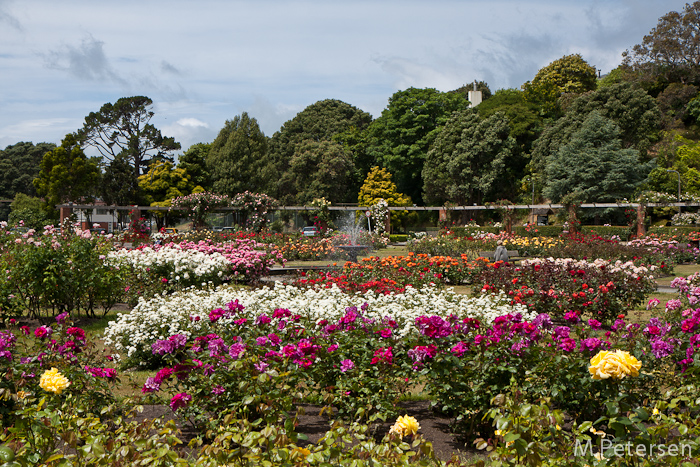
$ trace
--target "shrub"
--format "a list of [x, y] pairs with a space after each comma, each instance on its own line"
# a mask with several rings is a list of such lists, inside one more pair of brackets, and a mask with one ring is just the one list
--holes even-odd
[[642, 303], [647, 295], [656, 289], [655, 283], [650, 269], [636, 266], [631, 262], [597, 260], [592, 262], [570, 259], [550, 259], [523, 260], [521, 266], [500, 262], [488, 263], [474, 277], [475, 294], [479, 291], [500, 291], [511, 297], [514, 303], [521, 303], [540, 313], [549, 313], [554, 319], [563, 319], [567, 313], [572, 312], [580, 316], [588, 315], [602, 322], [611, 324], [619, 314], [624, 314]]
[[0, 314], [7, 316], [28, 311], [30, 317], [38, 318], [45, 314], [52, 316], [62, 312], [81, 311], [93, 316], [99, 306], [106, 312], [121, 299], [126, 273], [108, 263], [106, 256], [111, 248], [108, 236], [93, 237], [88, 229], [84, 231], [66, 225], [60, 232], [51, 226], [46, 227], [41, 237], [32, 230], [20, 235], [14, 235], [2, 229], [1, 236], [8, 240], [0, 253], [0, 267], [9, 272], [0, 276], [0, 288], [8, 298], [0, 302]]

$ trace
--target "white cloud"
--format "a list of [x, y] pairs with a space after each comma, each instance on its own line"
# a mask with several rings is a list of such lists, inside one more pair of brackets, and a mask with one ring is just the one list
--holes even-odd
[[177, 121], [177, 124], [184, 127], [191, 127], [195, 128], [200, 127], [209, 128], [208, 124], [199, 120], [195, 118], [182, 118]]

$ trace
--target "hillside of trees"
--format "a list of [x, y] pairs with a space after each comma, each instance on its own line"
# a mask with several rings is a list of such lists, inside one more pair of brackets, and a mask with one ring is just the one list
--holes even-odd
[[[576, 203], [633, 200], [641, 193], [677, 194], [679, 177], [685, 201], [700, 198], [700, 55], [696, 54], [700, 40], [700, 0], [677, 12], [668, 12], [638, 44], [623, 53], [619, 66], [603, 77], [579, 54], [568, 55], [549, 63], [519, 89], [491, 90], [485, 82], [465, 79], [465, 86], [445, 93], [432, 88], [408, 88], [389, 95], [386, 107], [376, 118], [349, 103], [330, 98], [309, 105], [272, 135], [263, 134], [254, 116], [244, 113], [230, 117], [213, 142], [195, 144], [182, 153], [180, 144], [151, 124], [153, 102], [146, 96], [124, 97], [86, 116], [83, 127], [65, 136], [61, 144], [19, 142], [0, 151], [0, 199], [39, 198], [46, 217], [58, 216], [54, 204], [102, 199], [109, 204], [134, 204], [167, 205], [172, 198], [204, 190], [233, 196], [244, 191], [267, 194], [285, 205], [307, 205], [320, 197], [331, 203], [358, 203], [364, 182], [380, 172], [395, 185], [401, 205], [465, 205], [504, 202], [530, 204], [534, 193], [535, 202]], [[467, 95], [475, 81], [484, 98], [481, 104], [471, 108]], [[86, 157], [87, 147], [95, 148], [102, 157]], [[7, 219], [7, 206], [0, 213]]]

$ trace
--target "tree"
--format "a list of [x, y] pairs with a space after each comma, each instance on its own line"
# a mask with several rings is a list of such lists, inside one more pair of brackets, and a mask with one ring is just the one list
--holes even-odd
[[4, 150], [0, 150], [0, 199], [13, 199], [17, 193], [21, 193], [31, 196], [36, 195], [36, 190], [32, 182], [39, 172], [39, 165], [45, 153], [55, 148], [55, 144], [49, 143], [39, 143], [36, 145], [30, 142], [20, 142], [13, 145], [7, 146]]
[[[266, 166], [263, 170], [265, 177], [269, 184], [265, 192], [274, 195], [280, 202], [285, 203], [296, 202], [295, 186], [291, 182], [294, 177], [284, 177], [285, 173], [289, 171], [292, 158], [297, 150], [297, 146], [306, 141], [320, 142], [329, 141], [355, 131], [366, 129], [372, 120], [370, 114], [342, 101], [330, 99], [326, 99], [310, 105], [292, 119], [286, 122], [271, 138]], [[353, 179], [347, 181], [353, 181], [353, 187], [357, 186], [359, 178], [356, 174]]]
[[211, 147], [211, 143], [198, 143], [189, 147], [187, 151], [179, 157], [177, 167], [186, 170], [193, 184], [200, 187], [205, 191], [209, 190], [212, 184], [211, 174], [206, 162]]
[[399, 191], [408, 195], [416, 202], [421, 202], [423, 185], [422, 174], [423, 166], [427, 152], [442, 126], [448, 121], [453, 112], [467, 108], [468, 104], [464, 96], [456, 93], [444, 93], [430, 88], [424, 89], [410, 88], [392, 95], [387, 106], [379, 117], [370, 126], [367, 131], [368, 144], [367, 151], [376, 163], [384, 167], [393, 174]]
[[147, 167], [153, 159], [162, 159], [171, 160], [170, 152], [181, 148], [180, 144], [171, 137], [165, 137], [150, 122], [155, 113], [151, 109], [153, 103], [150, 98], [143, 96], [130, 97], [118, 99], [115, 104], [107, 103], [102, 106], [99, 112], [91, 112], [85, 119], [84, 127], [75, 134], [82, 145], [95, 147], [105, 159], [112, 161], [120, 154], [124, 154], [131, 163], [135, 179], [141, 175], [141, 169]]
[[298, 204], [307, 205], [317, 198], [325, 198], [332, 203], [351, 202], [357, 193], [351, 190], [355, 169], [351, 153], [345, 150], [342, 145], [331, 141], [319, 141], [305, 140], [296, 146], [296, 149], [290, 161], [290, 168], [283, 176], [282, 184], [293, 186]]
[[175, 168], [171, 162], [167, 161], [163, 161], [151, 165], [148, 173], [139, 177], [139, 187], [144, 196], [145, 202], [152, 206], [156, 202], [161, 203], [174, 198], [185, 196], [193, 192], [195, 188], [186, 170], [181, 168]]
[[678, 83], [672, 83], [661, 92], [656, 98], [659, 109], [663, 116], [663, 124], [664, 128], [672, 128], [683, 127], [683, 122], [691, 121], [693, 117], [689, 114], [688, 107], [689, 103], [698, 95], [698, 87], [691, 85], [685, 85]]
[[544, 131], [533, 145], [530, 166], [531, 173], [542, 174], [548, 158], [557, 152], [565, 144], [569, 142], [573, 134], [580, 130], [584, 120], [594, 111], [604, 117], [613, 121], [620, 131], [620, 140], [623, 148], [633, 148], [639, 151], [643, 159], [651, 144], [655, 139], [660, 127], [661, 115], [655, 100], [642, 89], [630, 83], [622, 83], [603, 88], [580, 96], [569, 106], [565, 115]]
[[698, 32], [700, 28], [700, 1], [696, 1], [691, 4], [686, 4], [682, 12], [671, 11], [659, 19], [656, 27], [643, 37], [642, 43], [634, 46], [631, 51], [627, 50], [623, 54], [623, 65], [628, 67], [648, 81], [658, 81], [663, 85], [675, 82], [686, 84], [700, 84], [700, 36]]
[[141, 195], [138, 185], [138, 179], [133, 178], [133, 171], [126, 156], [122, 154], [116, 157], [105, 169], [104, 176], [100, 188], [100, 194], [104, 202], [111, 205], [119, 205], [121, 206], [141, 203]]
[[527, 100], [541, 106], [544, 112], [551, 113], [557, 111], [557, 101], [562, 94], [579, 94], [596, 89], [596, 83], [597, 77], [595, 68], [591, 66], [578, 54], [565, 56], [552, 62], [538, 71], [532, 82], [528, 81], [522, 86]]
[[682, 192], [700, 196], [700, 142], [691, 140], [676, 134], [672, 139], [671, 143], [657, 159], [657, 167], [649, 175], [647, 184], [648, 188], [652, 190], [671, 194], [675, 197], [678, 192], [678, 175], [667, 170], [671, 169], [677, 171], [681, 178]]
[[[408, 206], [412, 204], [410, 197], [397, 191], [397, 186], [392, 180], [392, 174], [384, 168], [376, 166], [371, 169], [358, 193], [358, 202], [360, 206], [365, 206], [370, 207], [376, 204], [381, 200], [385, 200], [389, 206], [395, 207]], [[391, 211], [391, 223], [392, 227], [400, 225], [407, 219], [409, 215], [408, 211]]]
[[595, 111], [590, 113], [581, 126], [572, 136], [569, 142], [561, 147], [552, 157], [548, 158], [546, 166], [547, 183], [542, 193], [554, 202], [562, 202], [566, 204], [574, 202], [612, 202], [632, 195], [634, 191], [644, 180], [651, 168], [651, 164], [641, 164], [639, 160], [639, 150], [622, 148], [619, 129], [614, 122]]
[[522, 91], [515, 89], [500, 89], [491, 98], [479, 105], [476, 109], [480, 118], [485, 119], [497, 113], [503, 114], [508, 122], [509, 130], [509, 135], [515, 139], [516, 145], [513, 149], [513, 153], [506, 165], [503, 179], [512, 182], [501, 185], [496, 198], [501, 199], [514, 199], [519, 195], [516, 181], [524, 176], [533, 145], [544, 129], [544, 120], [540, 114], [537, 105], [526, 100]]
[[212, 143], [206, 158], [206, 165], [212, 176], [214, 191], [232, 196], [238, 193], [246, 191], [259, 191], [267, 183], [262, 176], [262, 165], [267, 152], [268, 139], [260, 129], [256, 119], [243, 112], [241, 115], [227, 121], [217, 137]]
[[90, 158], [86, 156], [74, 134], [67, 134], [63, 140], [60, 146], [46, 153], [42, 159], [38, 176], [34, 179], [33, 183], [39, 196], [44, 198], [46, 211], [53, 214], [55, 205], [72, 201], [81, 201], [90, 202], [96, 193], [101, 174], [99, 168], [99, 159], [95, 157]]
[[481, 204], [493, 193], [499, 189], [498, 182], [504, 182], [503, 175], [506, 163], [512, 155], [516, 142], [509, 134], [508, 122], [502, 113], [497, 113], [483, 120], [479, 119], [476, 109], [470, 109], [459, 112], [455, 112], [450, 120], [444, 127], [429, 150], [423, 170], [425, 201], [433, 203], [451, 202], [461, 205], [476, 203]]
[[10, 225], [17, 225], [22, 220], [23, 226], [41, 232], [44, 226], [53, 222], [46, 214], [43, 209], [43, 203], [40, 198], [32, 197], [22, 193], [17, 193], [13, 201], [10, 206], [11, 210], [8, 220]]

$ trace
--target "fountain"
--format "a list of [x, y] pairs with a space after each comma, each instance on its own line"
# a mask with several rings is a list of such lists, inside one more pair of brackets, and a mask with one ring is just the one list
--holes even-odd
[[348, 254], [349, 261], [357, 262], [357, 257], [370, 249], [370, 245], [365, 245], [359, 244], [361, 234], [366, 231], [361, 227], [360, 223], [355, 220], [355, 212], [349, 211], [348, 216], [342, 224], [340, 230], [348, 236], [348, 244], [337, 246]]

